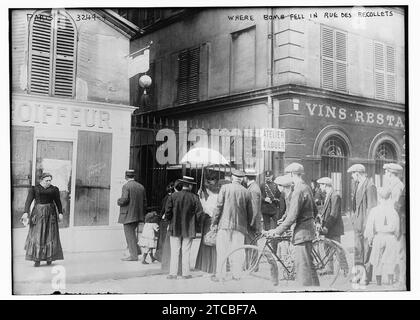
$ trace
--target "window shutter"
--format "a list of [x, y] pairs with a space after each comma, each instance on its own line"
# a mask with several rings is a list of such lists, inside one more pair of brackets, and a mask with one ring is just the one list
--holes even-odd
[[198, 101], [199, 87], [200, 55], [200, 51], [199, 47], [194, 49], [180, 53], [178, 57], [178, 69], [177, 100], [178, 104], [192, 103]]
[[56, 41], [54, 63], [54, 81], [53, 92], [54, 96], [71, 97], [74, 95], [75, 62], [76, 35], [74, 27], [69, 18], [63, 15], [59, 14], [55, 20], [55, 37]]
[[200, 48], [196, 48], [190, 51], [190, 74], [189, 85], [188, 90], [189, 102], [194, 102], [198, 101], [199, 90], [199, 86], [200, 56]]
[[336, 31], [336, 39], [335, 43], [336, 53], [336, 86], [337, 90], [342, 91], [347, 91], [347, 34], [342, 32]]
[[177, 99], [179, 104], [183, 104], [188, 102], [188, 67], [189, 61], [188, 56], [188, 52], [184, 52], [179, 55], [179, 60], [178, 67], [179, 65], [178, 80], [178, 97]]
[[374, 56], [375, 64], [374, 62], [375, 70], [375, 94], [376, 98], [381, 99], [385, 99], [385, 63], [384, 50], [384, 46], [380, 43], [375, 42], [374, 45]]
[[321, 61], [322, 66], [321, 70], [322, 74], [322, 87], [328, 89], [333, 89], [334, 87], [334, 40], [333, 36], [334, 34], [333, 30], [328, 28], [322, 27], [321, 32], [321, 55], [322, 63]]
[[29, 89], [30, 93], [49, 95], [50, 94], [50, 90], [52, 67], [52, 51], [53, 37], [52, 26], [53, 20], [50, 12], [43, 12], [37, 13], [33, 16], [32, 26], [30, 30], [30, 69]]
[[387, 46], [386, 49], [386, 61], [387, 83], [387, 99], [391, 101], [395, 101], [396, 99], [396, 85], [395, 64], [395, 48], [391, 47], [392, 46]]

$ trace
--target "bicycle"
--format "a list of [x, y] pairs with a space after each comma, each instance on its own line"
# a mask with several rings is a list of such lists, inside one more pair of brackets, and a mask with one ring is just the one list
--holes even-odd
[[[244, 245], [233, 250], [226, 256], [221, 265], [220, 273], [225, 275], [222, 280], [235, 279], [245, 279], [251, 277], [255, 278], [267, 279], [267, 275], [271, 275], [272, 280], [276, 276], [279, 281], [294, 281], [296, 272], [294, 262], [294, 253], [293, 246], [291, 242], [291, 232], [289, 231], [281, 236], [269, 237], [262, 234], [257, 235], [249, 244]], [[341, 244], [331, 239], [326, 238], [317, 234], [317, 238], [313, 240], [313, 246], [311, 254], [313, 263], [322, 287], [330, 287], [341, 284], [348, 283], [350, 275], [348, 254]], [[242, 262], [242, 266], [237, 268], [234, 275], [229, 263], [233, 258]], [[279, 272], [278, 264], [281, 266], [282, 273]]]

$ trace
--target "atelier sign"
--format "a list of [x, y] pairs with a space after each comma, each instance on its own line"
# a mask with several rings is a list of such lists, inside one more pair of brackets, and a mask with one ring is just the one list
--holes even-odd
[[262, 150], [264, 151], [285, 152], [285, 130], [281, 129], [268, 128], [264, 128], [263, 130], [262, 128], [261, 140]]
[[13, 124], [25, 123], [77, 127], [88, 128], [111, 129], [111, 115], [108, 111], [85, 107], [57, 105], [33, 103], [25, 101], [26, 102], [17, 102], [12, 104], [12, 111], [11, 118]]

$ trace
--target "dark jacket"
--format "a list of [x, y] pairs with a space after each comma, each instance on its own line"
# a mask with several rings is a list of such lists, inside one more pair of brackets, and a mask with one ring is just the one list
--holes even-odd
[[187, 190], [183, 190], [172, 194], [167, 198], [166, 205], [165, 216], [166, 220], [170, 221], [169, 228], [169, 234], [174, 237], [193, 238], [196, 236], [198, 224], [202, 215], [203, 209], [198, 196]]
[[328, 229], [326, 236], [328, 238], [340, 236], [344, 234], [344, 227], [341, 212], [341, 198], [339, 194], [333, 191], [330, 195], [326, 197], [324, 204], [320, 212], [321, 217], [323, 222], [322, 226]]
[[288, 208], [286, 217], [283, 223], [276, 228], [276, 233], [280, 235], [289, 229], [294, 223], [295, 225], [293, 230], [292, 241], [295, 245], [314, 240], [315, 238], [315, 225], [314, 220], [315, 204], [311, 190], [309, 186], [303, 182], [302, 182], [295, 185], [291, 198], [289, 208]]
[[261, 191], [257, 183], [254, 181], [248, 186], [248, 190], [250, 193], [253, 213], [253, 217], [250, 226], [255, 232], [261, 232], [262, 228], [261, 219], [262, 219], [261, 208], [262, 197], [261, 196]]
[[[260, 188], [262, 197], [262, 201], [261, 210], [263, 215], [274, 216], [279, 216], [279, 212], [282, 216], [285, 210], [285, 206], [284, 201], [281, 201], [281, 193], [273, 182], [268, 182], [270, 183], [265, 183], [261, 184]], [[265, 197], [270, 197], [271, 203], [265, 201]]]
[[145, 216], [147, 206], [147, 202], [145, 188], [139, 183], [133, 180], [129, 180], [123, 187], [122, 190], [122, 196], [116, 201], [120, 207], [120, 213], [118, 223], [126, 224], [131, 223], [143, 221]]
[[400, 233], [404, 235], [406, 234], [406, 193], [405, 186], [398, 199], [399, 200], [394, 203], [394, 207], [397, 212], [399, 216], [400, 222]]
[[363, 234], [367, 220], [368, 215], [370, 210], [377, 205], [377, 191], [375, 186], [371, 180], [368, 177], [357, 190], [354, 190], [352, 198], [352, 205], [354, 204], [355, 208], [352, 208], [350, 217], [355, 231]]
[[230, 184], [226, 184], [222, 186], [218, 195], [217, 204], [214, 213], [212, 224], [218, 226], [218, 229], [222, 229], [239, 231], [245, 235], [248, 234], [250, 225], [253, 217], [252, 205], [250, 192], [237, 182], [233, 182]]

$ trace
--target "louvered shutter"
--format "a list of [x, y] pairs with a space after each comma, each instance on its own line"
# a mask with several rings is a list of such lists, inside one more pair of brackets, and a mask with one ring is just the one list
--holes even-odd
[[395, 64], [395, 48], [391, 47], [392, 46], [387, 46], [386, 49], [386, 74], [387, 80], [386, 78], [387, 86], [387, 99], [391, 101], [395, 101], [396, 99], [396, 85]]
[[200, 51], [199, 47], [194, 49], [180, 53], [178, 59], [178, 71], [177, 100], [178, 104], [192, 103], [198, 101], [199, 87], [200, 55]]
[[56, 41], [54, 63], [54, 75], [53, 96], [72, 97], [74, 94], [75, 63], [76, 36], [74, 27], [69, 18], [60, 14], [56, 16], [55, 23], [55, 37]]
[[189, 98], [189, 102], [194, 102], [198, 101], [199, 89], [199, 75], [200, 67], [199, 69], [200, 63], [200, 48], [196, 48], [190, 51], [190, 68], [188, 94]]
[[29, 92], [33, 94], [38, 94], [49, 95], [50, 93], [52, 68], [53, 35], [52, 28], [53, 20], [50, 12], [47, 11], [38, 13], [33, 17], [30, 33], [30, 64], [29, 68], [30, 72], [29, 87]]
[[336, 62], [335, 60], [336, 68], [336, 89], [339, 91], [347, 91], [347, 34], [339, 31], [335, 31], [336, 39], [335, 43], [336, 55]]
[[383, 44], [375, 42], [374, 45], [374, 56], [375, 64], [374, 62], [375, 70], [375, 97], [378, 99], [385, 99], [385, 63], [384, 48]]
[[322, 63], [321, 61], [322, 66], [321, 70], [322, 74], [322, 87], [328, 89], [334, 89], [334, 34], [333, 30], [328, 28], [322, 27], [321, 32], [321, 55]]
[[184, 52], [179, 55], [178, 64], [179, 68], [178, 75], [178, 90], [177, 94], [178, 94], [177, 100], [179, 104], [183, 104], [188, 102], [188, 66], [189, 62], [188, 55], [188, 51]]

